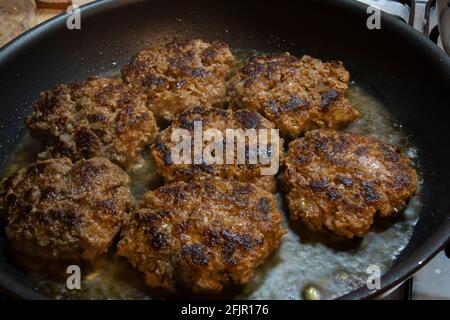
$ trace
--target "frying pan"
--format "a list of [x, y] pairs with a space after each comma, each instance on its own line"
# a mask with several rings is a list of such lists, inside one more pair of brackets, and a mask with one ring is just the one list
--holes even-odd
[[[371, 291], [364, 286], [346, 295], [345, 299], [371, 298], [391, 289], [409, 277], [438, 252], [449, 241], [450, 229], [450, 171], [448, 167], [450, 163], [450, 58], [426, 38], [398, 19], [382, 13], [381, 30], [369, 30], [366, 26], [367, 14], [365, 5], [349, 0], [255, 1], [214, 1], [192, 0], [118, 1], [104, 0], [81, 7], [81, 30], [69, 30], [66, 26], [66, 15], [57, 17], [24, 34], [0, 51], [0, 166], [4, 166], [10, 154], [25, 131], [22, 120], [31, 110], [31, 102], [44, 90], [61, 83], [79, 81], [119, 66], [140, 49], [169, 41], [175, 37], [190, 38], [219, 39], [236, 48], [250, 49], [257, 48], [262, 51], [288, 51], [296, 55], [309, 54], [326, 60], [331, 59], [344, 61], [353, 79], [366, 88], [389, 108], [396, 121], [400, 123], [413, 144], [418, 148], [419, 165], [423, 173], [423, 208], [412, 238], [393, 266], [381, 279], [382, 289]], [[23, 298], [47, 298], [32, 287], [23, 273], [9, 262], [4, 252], [5, 240], [2, 234], [0, 245], [0, 286], [13, 295]]]

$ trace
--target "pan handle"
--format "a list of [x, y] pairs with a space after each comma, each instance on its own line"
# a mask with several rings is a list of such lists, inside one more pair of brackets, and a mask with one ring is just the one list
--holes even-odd
[[[425, 23], [423, 27], [423, 31], [424, 35], [430, 38], [433, 42], [438, 43], [439, 36], [441, 36], [441, 41], [445, 51], [450, 55], [450, 5], [449, 0], [429, 0], [426, 4], [424, 17], [425, 19]], [[437, 13], [437, 17], [438, 27], [430, 31], [430, 25], [431, 9], [436, 7]]]
[[409, 13], [408, 24], [412, 27], [414, 28], [415, 16], [416, 8], [416, 4], [415, 0], [403, 0], [399, 1], [401, 2], [408, 5], [409, 7]]
[[416, 9], [416, 4], [415, 0], [399, 0], [400, 3], [409, 7], [409, 11], [408, 24], [412, 27], [414, 28], [415, 17]]
[[447, 53], [450, 54], [450, 2], [447, 0], [437, 0], [438, 22], [438, 27], [442, 44]]

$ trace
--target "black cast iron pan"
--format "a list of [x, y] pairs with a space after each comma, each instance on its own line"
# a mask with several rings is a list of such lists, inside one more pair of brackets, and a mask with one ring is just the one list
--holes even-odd
[[[257, 48], [262, 51], [288, 51], [299, 56], [305, 53], [324, 59], [343, 60], [353, 79], [365, 87], [387, 106], [397, 121], [402, 124], [411, 141], [418, 147], [419, 161], [424, 180], [422, 194], [424, 205], [412, 238], [391, 269], [383, 277], [381, 290], [370, 291], [364, 287], [350, 293], [342, 298], [355, 299], [373, 297], [392, 288], [414, 273], [448, 242], [450, 233], [450, 171], [448, 167], [450, 163], [450, 58], [430, 41], [401, 21], [383, 13], [380, 30], [367, 30], [366, 25], [366, 6], [350, 0], [256, 1], [212, 1], [194, 0], [116, 1], [106, 0], [83, 6], [81, 16], [81, 30], [67, 30], [65, 16], [60, 16], [26, 33], [5, 47], [0, 52], [0, 165], [4, 166], [24, 131], [23, 119], [31, 110], [31, 102], [44, 90], [61, 83], [79, 81], [119, 66], [140, 49], [178, 37], [187, 38], [199, 37], [208, 40], [223, 40], [232, 47], [247, 49]], [[24, 298], [46, 298], [31, 286], [22, 272], [10, 263], [4, 252], [5, 241], [3, 234], [0, 240], [0, 286], [13, 295]]]

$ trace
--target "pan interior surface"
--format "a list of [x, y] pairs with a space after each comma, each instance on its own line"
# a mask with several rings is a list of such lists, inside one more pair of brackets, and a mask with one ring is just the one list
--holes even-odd
[[[318, 0], [295, 3], [280, 1], [267, 2], [247, 1], [243, 3], [199, 1], [148, 1], [102, 1], [86, 7], [82, 12], [82, 30], [67, 30], [63, 16], [24, 35], [0, 52], [0, 67], [1, 83], [0, 100], [4, 111], [0, 118], [0, 164], [4, 167], [11, 160], [10, 156], [26, 133], [22, 121], [31, 110], [31, 104], [38, 96], [40, 92], [60, 83], [80, 81], [90, 76], [116, 70], [140, 49], [166, 43], [176, 38], [202, 38], [206, 40], [222, 40], [232, 47], [247, 50], [257, 49], [265, 52], [288, 51], [297, 56], [308, 54], [324, 60], [330, 59], [343, 61], [353, 80], [378, 103], [388, 109], [396, 126], [402, 126], [402, 135], [417, 154], [415, 161], [422, 175], [421, 198], [423, 204], [418, 222], [410, 239], [416, 219], [405, 219], [374, 235], [402, 230], [407, 236], [388, 259], [393, 266], [383, 267], [382, 291], [388, 289], [410, 274], [444, 244], [450, 231], [448, 214], [450, 205], [445, 196], [450, 190], [450, 175], [446, 169], [450, 160], [449, 129], [443, 120], [449, 118], [448, 101], [444, 90], [437, 90], [438, 86], [450, 88], [450, 60], [430, 43], [400, 22], [383, 16], [381, 30], [367, 30], [364, 6], [347, 1]], [[366, 278], [367, 258], [352, 276], [335, 261], [353, 255], [357, 262], [361, 255], [351, 245], [341, 248], [306, 235], [299, 241], [303, 231], [298, 230], [283, 243], [290, 251], [305, 244], [333, 252], [332, 263], [326, 254], [318, 268], [328, 268], [342, 290], [326, 290], [333, 286], [311, 274], [312, 279], [303, 282], [320, 288], [324, 298], [334, 298], [362, 286]], [[283, 248], [259, 273], [264, 280], [257, 279], [237, 297], [258, 298], [301, 298], [301, 284], [292, 284], [291, 290], [278, 295], [266, 290], [264, 286], [279, 286], [282, 292], [285, 287], [279, 279], [289, 273], [300, 273], [312, 268], [306, 255], [294, 262], [299, 267], [281, 271], [278, 276], [268, 277], [263, 273], [284, 254]], [[16, 295], [24, 297], [43, 297], [42, 293], [36, 293], [34, 282], [12, 263], [3, 233], [0, 242], [0, 285]], [[362, 243], [369, 243], [373, 251], [368, 251], [374, 265], [379, 261], [375, 252], [390, 250], [385, 246], [387, 241], [371, 241], [372, 232]], [[367, 297], [372, 293], [363, 287], [350, 294], [349, 298]], [[412, 201], [412, 206], [420, 207], [420, 202]]]

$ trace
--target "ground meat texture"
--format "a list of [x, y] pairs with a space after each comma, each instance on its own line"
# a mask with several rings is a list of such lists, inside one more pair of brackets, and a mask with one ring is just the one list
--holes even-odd
[[286, 168], [284, 179], [288, 192], [287, 198], [292, 220], [300, 219], [313, 230], [326, 229], [338, 235], [350, 238], [363, 235], [368, 232], [375, 216], [386, 217], [393, 215], [405, 207], [409, 199], [416, 194], [418, 187], [418, 179], [415, 171], [411, 166], [410, 159], [394, 147], [375, 138], [369, 137], [327, 129], [309, 131], [304, 138], [295, 140], [289, 144], [289, 151], [285, 160]]
[[305, 132], [313, 129], [324, 128], [341, 128], [357, 119], [360, 115], [350, 104], [349, 100], [345, 96], [349, 80], [349, 74], [340, 62], [325, 62], [306, 56], [299, 59], [287, 53], [250, 57], [228, 84], [228, 99], [232, 105], [242, 108], [258, 111], [264, 116], [275, 123], [283, 136], [293, 138], [299, 137]]
[[36, 162], [25, 168], [20, 170], [2, 183], [1, 199], [7, 224], [6, 229], [6, 235], [16, 249], [32, 256], [37, 256], [49, 259], [78, 259], [93, 260], [97, 255], [106, 251], [126, 218], [131, 201], [128, 185], [128, 175], [119, 167], [104, 158], [94, 158], [87, 160], [81, 160], [73, 164], [69, 158], [60, 158]]
[[226, 88], [225, 79], [231, 68], [235, 63], [235, 59], [227, 45], [220, 42], [208, 43], [198, 39], [170, 43], [166, 46], [142, 51], [133, 58], [130, 63], [124, 66], [122, 70], [122, 76], [125, 81], [139, 88], [149, 96], [148, 105], [157, 118], [172, 121], [178, 113], [197, 105], [220, 106], [224, 104]]
[[278, 248], [285, 231], [281, 224], [281, 217], [272, 194], [251, 184], [234, 181], [229, 181], [216, 178], [191, 183], [177, 182], [163, 186], [155, 191], [146, 194], [141, 205], [123, 232], [123, 236], [118, 245], [118, 253], [126, 258], [144, 274], [146, 283], [151, 287], [172, 290], [187, 288], [196, 292], [213, 291], [217, 292], [230, 285], [238, 285], [248, 283], [253, 276], [256, 268], [262, 264], [271, 253]]
[[[258, 157], [258, 163], [250, 165], [250, 152], [248, 147], [245, 153], [245, 164], [237, 164], [238, 154], [236, 148], [234, 155], [234, 164], [226, 164], [226, 129], [240, 129], [244, 131], [248, 129], [255, 129], [256, 136], [263, 133], [258, 129], [267, 129], [270, 136], [270, 129], [274, 129], [274, 124], [256, 112], [244, 110], [234, 111], [215, 108], [195, 107], [184, 112], [166, 129], [160, 133], [152, 147], [152, 156], [156, 163], [158, 173], [168, 182], [179, 181], [190, 181], [194, 179], [204, 179], [212, 176], [254, 183], [258, 186], [274, 193], [276, 189], [275, 175], [262, 175], [261, 168], [270, 166], [270, 164], [261, 164]], [[203, 134], [209, 129], [218, 129], [222, 135], [223, 140], [213, 139], [217, 143], [222, 144], [223, 148], [222, 164], [208, 163], [204, 158], [202, 164], [194, 164], [194, 151], [191, 155], [191, 160], [189, 164], [178, 164], [172, 161], [172, 151], [179, 141], [172, 141], [172, 135], [176, 129], [183, 129], [189, 131], [191, 137], [194, 137], [194, 124], [197, 120], [202, 124]], [[272, 156], [277, 161], [283, 144], [283, 140], [269, 139], [268, 152], [253, 150], [259, 153]], [[204, 151], [213, 141], [205, 141], [201, 147]], [[194, 139], [191, 139], [191, 150], [194, 150]], [[215, 151], [210, 154], [215, 156]]]
[[157, 127], [152, 113], [146, 106], [146, 96], [119, 80], [102, 78], [92, 78], [82, 84], [61, 85], [49, 91], [42, 93], [40, 99], [34, 105], [35, 110], [27, 120], [28, 127], [36, 133], [53, 138], [54, 142], [43, 156], [44, 158], [63, 157], [68, 157], [75, 161], [99, 156], [108, 158], [113, 162], [127, 168], [141, 158], [141, 152], [145, 146], [152, 142], [157, 131]]

